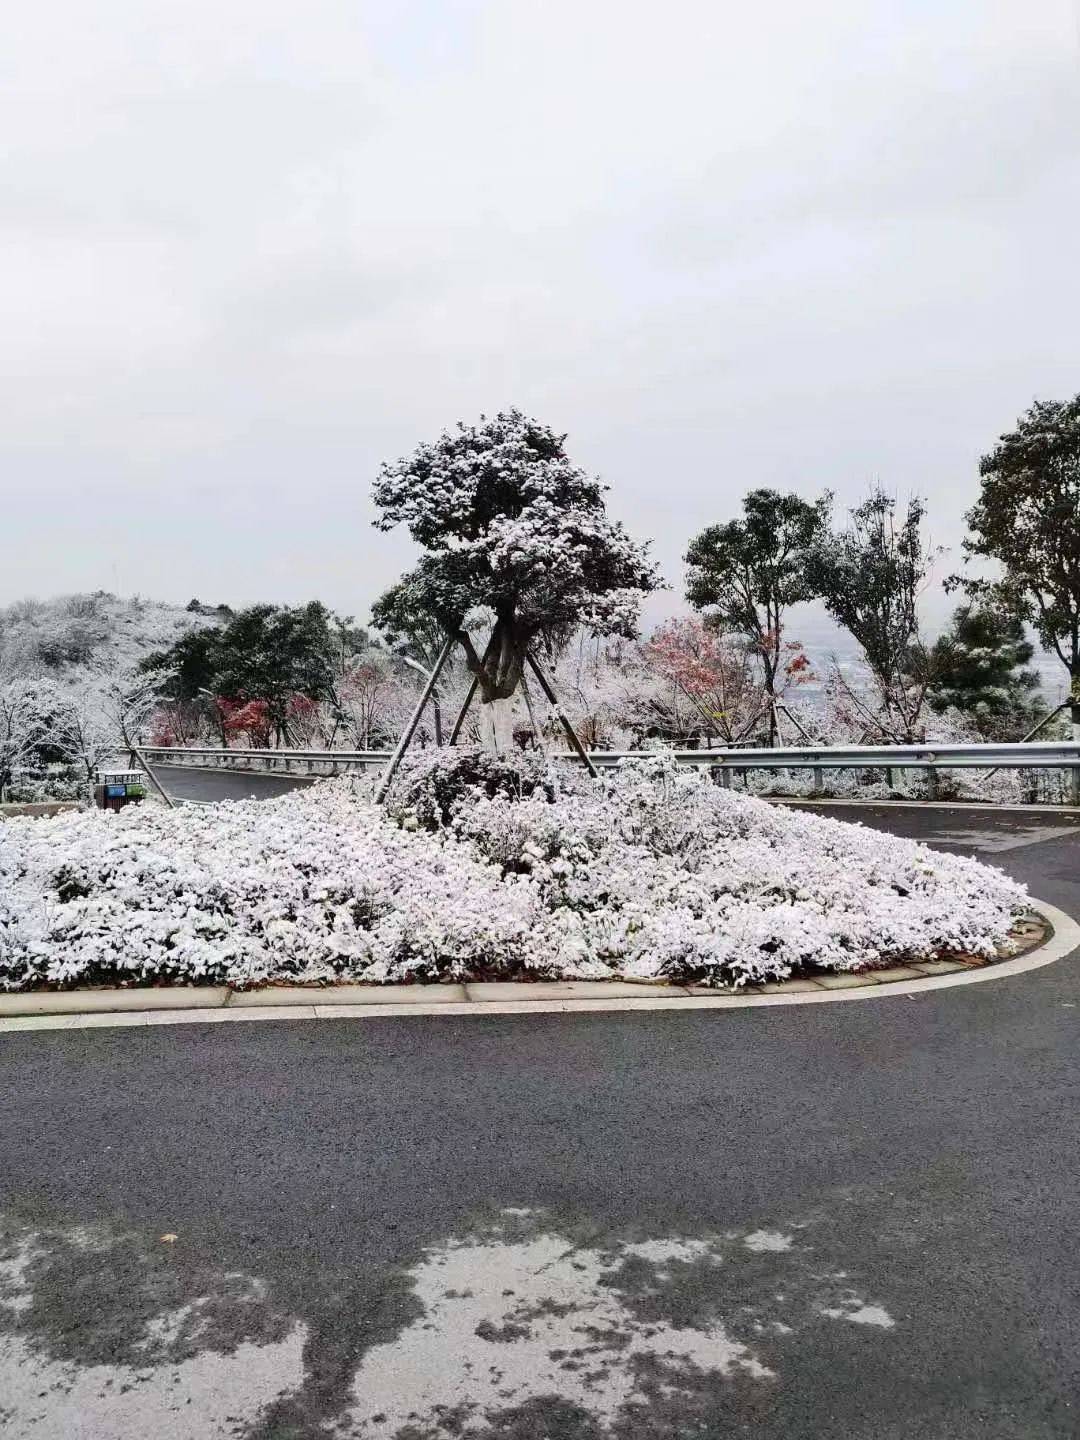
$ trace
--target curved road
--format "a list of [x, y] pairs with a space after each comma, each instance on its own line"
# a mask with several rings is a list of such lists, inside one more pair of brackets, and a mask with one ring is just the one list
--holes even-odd
[[[1080, 971], [1076, 955], [1028, 975], [910, 997], [749, 1011], [184, 1025], [0, 1034], [0, 1216], [0, 1431], [7, 1440], [178, 1437], [568, 1440], [749, 1436], [780, 1440], [1040, 1440], [1080, 1431], [1080, 1287], [1076, 1286]], [[1080, 834], [1068, 816], [884, 809], [860, 817], [998, 862], [1064, 910], [1080, 916]]]

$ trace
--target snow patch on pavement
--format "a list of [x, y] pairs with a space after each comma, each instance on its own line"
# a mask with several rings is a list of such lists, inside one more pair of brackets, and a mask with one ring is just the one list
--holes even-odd
[[244, 1342], [228, 1355], [206, 1352], [182, 1361], [140, 1369], [104, 1365], [82, 1366], [45, 1359], [18, 1336], [0, 1336], [0, 1429], [7, 1440], [130, 1440], [137, 1435], [160, 1440], [223, 1440], [237, 1435], [240, 1422], [254, 1422], [264, 1407], [301, 1384], [304, 1376], [303, 1351], [307, 1331], [298, 1324], [282, 1342], [263, 1346]]
[[792, 1237], [776, 1231], [758, 1230], [745, 1236], [742, 1242], [746, 1249], [757, 1252], [772, 1252], [781, 1253], [790, 1250], [794, 1242]]
[[821, 1314], [828, 1318], [847, 1321], [856, 1324], [874, 1326], [888, 1329], [894, 1327], [896, 1323], [884, 1308], [878, 1305], [865, 1304], [853, 1296], [846, 1305], [839, 1307], [826, 1307], [821, 1310]]
[[[256, 1422], [265, 1408], [303, 1383], [307, 1326], [299, 1321], [271, 1325], [280, 1337], [259, 1342], [245, 1337], [230, 1345], [220, 1334], [223, 1314], [235, 1318], [253, 1306], [263, 1311], [268, 1291], [262, 1279], [230, 1271], [215, 1278], [215, 1292], [148, 1314], [139, 1312], [152, 1252], [139, 1250], [139, 1238], [112, 1234], [103, 1226], [75, 1226], [49, 1233], [26, 1232], [0, 1242], [0, 1432], [6, 1440], [193, 1440], [227, 1440]], [[119, 1289], [112, 1275], [118, 1255], [139, 1254], [134, 1290]], [[109, 1333], [106, 1347], [128, 1357], [115, 1363], [79, 1359], [78, 1354], [100, 1353], [98, 1325]], [[82, 1299], [68, 1312], [58, 1310], [59, 1291], [74, 1285]], [[112, 1309], [99, 1310], [95, 1302], [103, 1275]], [[64, 1268], [76, 1256], [79, 1270]]]
[[699, 1331], [658, 1321], [643, 1325], [609, 1282], [618, 1262], [593, 1249], [569, 1249], [563, 1236], [543, 1235], [519, 1242], [462, 1244], [431, 1252], [413, 1274], [415, 1293], [426, 1313], [393, 1341], [370, 1350], [355, 1377], [350, 1421], [364, 1434], [393, 1434], [396, 1428], [447, 1410], [461, 1410], [465, 1436], [487, 1422], [488, 1413], [552, 1395], [589, 1412], [598, 1422], [609, 1426], [626, 1404], [641, 1396], [636, 1363], [647, 1358], [658, 1365], [663, 1391], [677, 1392], [685, 1380], [706, 1370], [726, 1377], [738, 1373], [759, 1381], [772, 1378], [773, 1371], [719, 1323]]
[[[781, 1380], [782, 1346], [826, 1317], [874, 1325], [885, 1310], [846, 1291], [837, 1303], [831, 1276], [814, 1276], [788, 1234], [770, 1229], [704, 1237], [665, 1236], [628, 1240], [572, 1237], [537, 1214], [515, 1210], [490, 1230], [433, 1246], [407, 1274], [422, 1313], [393, 1339], [368, 1350], [355, 1375], [350, 1406], [337, 1431], [351, 1436], [424, 1435], [489, 1436], [519, 1411], [554, 1406], [560, 1415], [578, 1415], [590, 1434], [617, 1434], [634, 1413], [655, 1404], [696, 1407], [716, 1384], [773, 1384]], [[757, 1269], [764, 1264], [775, 1286], [778, 1268], [792, 1290], [751, 1303]], [[785, 1320], [775, 1314], [777, 1298], [784, 1303]]]

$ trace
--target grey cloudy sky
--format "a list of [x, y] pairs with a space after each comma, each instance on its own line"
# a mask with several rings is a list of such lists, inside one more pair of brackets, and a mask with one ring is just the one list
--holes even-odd
[[977, 457], [1034, 397], [1064, 397], [1080, 389], [1078, 14], [1072, 0], [781, 0], [652, 0], [225, 0], [46, 0], [9, 18], [0, 58], [0, 329], [3, 365], [1, 600], [100, 587], [183, 601], [323, 600], [357, 616], [410, 559], [409, 541], [371, 530], [368, 491], [376, 466], [457, 419], [516, 404], [569, 433], [571, 454], [612, 483], [611, 506], [655, 551], [678, 588], [686, 539], [705, 523], [730, 516], [744, 490], [763, 483], [855, 501], [871, 481], [929, 495], [935, 539], [955, 546], [975, 491]]

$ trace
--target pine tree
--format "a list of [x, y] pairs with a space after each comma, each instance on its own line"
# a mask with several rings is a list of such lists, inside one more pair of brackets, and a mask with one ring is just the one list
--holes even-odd
[[1039, 675], [1027, 668], [1034, 655], [1034, 646], [1027, 640], [1022, 619], [1015, 613], [990, 604], [968, 604], [955, 610], [950, 628], [935, 642], [930, 655], [931, 687], [929, 697], [931, 707], [937, 714], [953, 708], [969, 718], [982, 736], [994, 740], [1017, 740], [1032, 726], [1041, 708], [1038, 699]]

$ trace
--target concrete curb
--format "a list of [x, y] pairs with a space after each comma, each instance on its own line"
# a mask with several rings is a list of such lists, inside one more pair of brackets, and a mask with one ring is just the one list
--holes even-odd
[[864, 977], [826, 976], [819, 981], [804, 978], [738, 994], [710, 992], [697, 987], [621, 982], [511, 982], [391, 987], [341, 986], [319, 990], [308, 987], [273, 987], [239, 993], [222, 986], [0, 994], [0, 1032], [266, 1020], [330, 1019], [452, 1015], [554, 1014], [670, 1010], [728, 1010], [908, 997], [939, 990], [1009, 978], [1050, 965], [1080, 947], [1080, 924], [1055, 906], [1033, 898], [1032, 909], [1052, 924], [1053, 932], [1041, 946], [1013, 958], [971, 970], [954, 962], [929, 962], [875, 972]]

